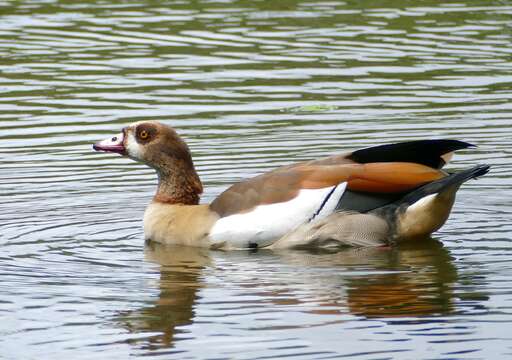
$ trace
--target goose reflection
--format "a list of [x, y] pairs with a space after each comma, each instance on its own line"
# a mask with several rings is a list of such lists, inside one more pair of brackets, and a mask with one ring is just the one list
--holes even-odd
[[[199, 291], [213, 281], [216, 287], [220, 286], [230, 300], [233, 309], [233, 300], [241, 294], [251, 295], [252, 303], [240, 301], [239, 307], [263, 307], [276, 311], [299, 307], [299, 311], [320, 316], [327, 314], [336, 317], [341, 314], [340, 321], [346, 321], [347, 315], [374, 318], [418, 317], [428, 315], [433, 316], [447, 314], [454, 310], [452, 286], [457, 280], [457, 272], [452, 263], [450, 253], [436, 240], [429, 239], [419, 244], [405, 245], [391, 249], [376, 248], [352, 249], [329, 253], [301, 251], [274, 252], [270, 251], [240, 252], [223, 252], [187, 247], [171, 247], [153, 243], [146, 246], [145, 253], [146, 260], [160, 264], [159, 296], [156, 301], [138, 310], [120, 316], [124, 327], [134, 333], [151, 333], [151, 337], [145, 337], [144, 347], [172, 347], [177, 340], [176, 335], [186, 327], [196, 321], [194, 309], [199, 306], [222, 302], [223, 298], [209, 299], [199, 297]], [[219, 318], [229, 318], [230, 314], [218, 314]]]
[[347, 301], [351, 313], [373, 318], [378, 317], [414, 317], [438, 315], [446, 315], [454, 310], [453, 291], [452, 287], [457, 280], [457, 272], [452, 263], [450, 254], [439, 242], [433, 240], [414, 246], [406, 245], [395, 251], [389, 257], [385, 266], [390, 269], [403, 270], [395, 273], [379, 274], [368, 277], [355, 277], [348, 282]]
[[174, 343], [176, 335], [180, 333], [180, 327], [193, 323], [194, 313], [194, 305], [197, 300], [199, 290], [203, 285], [201, 279], [203, 268], [211, 263], [208, 250], [196, 248], [175, 246], [168, 247], [155, 243], [147, 243], [145, 247], [145, 259], [150, 262], [160, 264], [159, 294], [157, 300], [150, 304], [137, 310], [120, 313], [116, 319], [127, 329], [133, 333], [155, 333], [143, 339], [147, 348], [168, 347]]

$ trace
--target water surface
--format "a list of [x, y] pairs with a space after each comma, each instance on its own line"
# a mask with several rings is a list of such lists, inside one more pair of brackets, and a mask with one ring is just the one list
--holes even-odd
[[[512, 168], [512, 52], [511, 5], [506, 1], [205, 1], [32, 1], [0, 2], [0, 246], [0, 359], [101, 358], [125, 359], [129, 356], [224, 359], [311, 358], [404, 359], [507, 359], [512, 355], [512, 264], [511, 188]], [[428, 138], [457, 138], [480, 146], [460, 153], [450, 167], [454, 169], [485, 162], [493, 166], [491, 174], [463, 185], [449, 222], [428, 241], [389, 250], [351, 250], [334, 253], [286, 252], [222, 252], [144, 245], [141, 218], [156, 185], [153, 171], [128, 159], [91, 152], [91, 143], [115, 133], [131, 121], [159, 120], [174, 126], [189, 144], [206, 190], [202, 202], [209, 202], [231, 183], [287, 163], [387, 142]]]

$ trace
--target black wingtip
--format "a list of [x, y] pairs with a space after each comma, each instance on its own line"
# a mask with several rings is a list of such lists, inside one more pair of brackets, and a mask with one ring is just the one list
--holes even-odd
[[435, 168], [441, 168], [445, 163], [441, 156], [454, 151], [476, 146], [460, 140], [442, 139], [436, 140], [420, 140], [377, 146], [358, 150], [353, 152], [348, 158], [359, 163], [382, 162], [409, 162], [421, 164]]
[[477, 146], [471, 143], [469, 143], [464, 141], [451, 139], [437, 139], [433, 140], [425, 140], [439, 143], [443, 144], [447, 147], [449, 147], [453, 149], [449, 151], [454, 151], [466, 148], [476, 148]]
[[473, 169], [473, 173], [471, 177], [472, 178], [476, 178], [482, 176], [486, 174], [490, 171], [491, 166], [486, 164], [482, 164], [475, 166]]
[[480, 164], [468, 169], [453, 173], [445, 177], [422, 186], [408, 194], [399, 201], [399, 203], [405, 203], [412, 204], [421, 198], [431, 194], [442, 192], [443, 190], [455, 185], [459, 186], [466, 181], [480, 177], [488, 173], [490, 169], [490, 166], [486, 164]]

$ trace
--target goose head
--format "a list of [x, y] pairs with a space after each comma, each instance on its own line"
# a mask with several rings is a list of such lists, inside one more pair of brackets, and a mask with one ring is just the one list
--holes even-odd
[[191, 154], [187, 145], [172, 127], [158, 122], [149, 121], [135, 123], [123, 128], [122, 132], [104, 140], [98, 142], [93, 145], [93, 150], [120, 154], [145, 164], [156, 170], [159, 180], [158, 190], [154, 200], [158, 201], [176, 203], [197, 203], [202, 192], [202, 186], [193, 164]]

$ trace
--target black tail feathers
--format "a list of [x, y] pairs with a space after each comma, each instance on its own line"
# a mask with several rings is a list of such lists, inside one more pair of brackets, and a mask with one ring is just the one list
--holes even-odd
[[376, 146], [355, 151], [348, 157], [352, 160], [359, 163], [382, 162], [409, 162], [421, 164], [434, 168], [440, 168], [446, 164], [441, 156], [454, 151], [475, 146], [466, 142], [455, 140], [421, 140], [414, 141]]
[[422, 198], [429, 195], [441, 192], [450, 187], [459, 185], [471, 179], [485, 175], [490, 169], [490, 165], [482, 164], [450, 175], [439, 180], [434, 181], [419, 188], [409, 193], [399, 200], [397, 203], [410, 205]]

